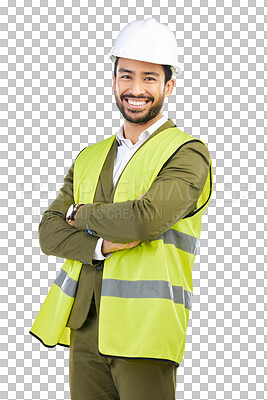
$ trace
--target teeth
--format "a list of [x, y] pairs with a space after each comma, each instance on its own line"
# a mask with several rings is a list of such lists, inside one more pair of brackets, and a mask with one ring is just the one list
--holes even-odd
[[128, 99], [128, 102], [133, 105], [137, 105], [138, 106], [146, 104], [146, 101], [142, 101], [142, 102], [135, 101]]

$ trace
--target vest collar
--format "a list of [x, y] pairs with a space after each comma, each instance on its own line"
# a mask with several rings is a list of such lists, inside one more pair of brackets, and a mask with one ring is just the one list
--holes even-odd
[[[177, 127], [171, 119], [169, 119], [155, 131], [148, 137], [136, 151], [133, 156], [134, 157], [137, 152], [138, 152], [140, 148], [148, 143], [151, 139], [153, 137], [164, 130], [166, 130], [172, 127]], [[113, 202], [113, 200], [116, 188], [120, 178], [119, 178], [110, 195], [109, 200], [111, 202]], [[111, 150], [112, 150], [113, 146], [118, 146], [118, 141], [116, 140], [114, 140]], [[111, 172], [110, 170], [110, 174], [112, 177], [113, 180], [113, 176], [114, 158], [113, 160], [113, 164]], [[107, 192], [107, 191], [103, 188], [106, 196]], [[114, 156], [114, 151], [113, 154]]]
[[[113, 202], [115, 191], [117, 183], [113, 189], [113, 172], [115, 156], [116, 156], [117, 147], [119, 144], [117, 140], [114, 140], [106, 159], [102, 170], [99, 177], [99, 185], [102, 187], [98, 187], [97, 185], [95, 201]], [[136, 151], [135, 153], [137, 153], [141, 147], [150, 141], [152, 137], [159, 133], [163, 130], [168, 129], [176, 126], [172, 120], [169, 119], [149, 136]], [[136, 155], [134, 153], [133, 157]]]

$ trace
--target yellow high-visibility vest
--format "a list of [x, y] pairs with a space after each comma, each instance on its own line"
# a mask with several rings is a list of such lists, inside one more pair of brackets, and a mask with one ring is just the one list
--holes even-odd
[[[189, 315], [192, 305], [192, 268], [199, 246], [202, 216], [211, 198], [213, 183], [212, 163], [210, 158], [209, 172], [201, 194], [198, 199], [195, 211], [177, 222], [168, 230], [148, 243], [144, 242], [133, 248], [115, 252], [104, 262], [100, 306], [98, 348], [102, 355], [121, 357], [158, 359], [171, 361], [179, 365], [183, 359]], [[180, 130], [176, 126], [159, 132], [139, 149], [126, 166], [118, 181], [114, 196], [113, 203], [138, 199], [151, 185], [168, 159], [186, 142], [199, 140]], [[66, 260], [53, 283], [39, 312], [29, 332], [48, 347], [53, 347], [57, 344], [70, 346], [70, 328], [66, 326], [74, 300], [82, 263], [78, 261]], [[92, 203], [101, 171], [116, 135], [88, 147], [79, 154], [75, 162], [73, 185], [75, 203]]]

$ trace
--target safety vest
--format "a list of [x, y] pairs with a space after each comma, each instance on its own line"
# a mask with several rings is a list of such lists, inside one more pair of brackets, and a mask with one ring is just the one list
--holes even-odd
[[[98, 346], [100, 354], [108, 356], [167, 360], [179, 365], [183, 359], [189, 315], [192, 305], [192, 268], [199, 246], [202, 216], [211, 198], [213, 183], [212, 163], [210, 158], [210, 169], [203, 190], [197, 201], [196, 209], [173, 225], [170, 229], [148, 242], [142, 242], [136, 247], [115, 252], [104, 261], [100, 306]], [[199, 140], [180, 130], [176, 126], [159, 132], [140, 148], [129, 161], [119, 178], [115, 191], [113, 203], [138, 199], [151, 185], [166, 162], [186, 142]], [[53, 347], [57, 344], [70, 346], [70, 328], [66, 326], [74, 300], [82, 263], [78, 261], [66, 260], [53, 283], [33, 324], [30, 333], [41, 341], [45, 346]], [[79, 154], [75, 162], [73, 186], [75, 203], [92, 203], [101, 171], [116, 135], [88, 147]]]

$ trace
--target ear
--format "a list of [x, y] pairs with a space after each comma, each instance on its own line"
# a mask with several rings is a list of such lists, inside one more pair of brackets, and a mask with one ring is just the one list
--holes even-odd
[[116, 82], [114, 74], [113, 76], [113, 82], [112, 86], [113, 92], [115, 92], [115, 88]]
[[165, 88], [165, 97], [170, 97], [171, 93], [172, 95], [173, 88], [175, 84], [175, 80], [173, 78], [171, 79], [166, 83]]

